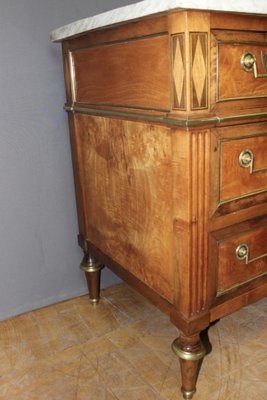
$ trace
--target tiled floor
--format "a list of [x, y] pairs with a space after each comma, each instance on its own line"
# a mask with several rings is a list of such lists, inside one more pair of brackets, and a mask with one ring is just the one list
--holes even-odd
[[[170, 324], [168, 318], [127, 286], [123, 284], [102, 291], [102, 300], [98, 306], [91, 306], [86, 296], [28, 313], [0, 323], [0, 400], [174, 400], [181, 400], [180, 385], [179, 361], [170, 349], [171, 342], [178, 336], [176, 328]], [[267, 400], [267, 298], [225, 318], [210, 328], [209, 335], [213, 350], [204, 360], [198, 382], [198, 390], [193, 400]]]

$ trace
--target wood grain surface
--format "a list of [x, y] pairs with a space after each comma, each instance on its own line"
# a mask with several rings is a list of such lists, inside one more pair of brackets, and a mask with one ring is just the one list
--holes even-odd
[[173, 294], [172, 241], [172, 172], [171, 168], [172, 158], [171, 136], [170, 129], [142, 123], [82, 115], [76, 115], [76, 124], [79, 134], [80, 168], [83, 168], [83, 185], [86, 189], [84, 196], [86, 223], [86, 238], [102, 251], [158, 292], [172, 302]]
[[[74, 68], [75, 94], [75, 101], [85, 103], [119, 106], [125, 106], [138, 108], [159, 109], [170, 110], [170, 86], [169, 77], [170, 59], [167, 55], [169, 51], [169, 36], [160, 34], [162, 35], [147, 38], [91, 47], [73, 51], [72, 53]], [[163, 58], [161, 54], [167, 54]]]

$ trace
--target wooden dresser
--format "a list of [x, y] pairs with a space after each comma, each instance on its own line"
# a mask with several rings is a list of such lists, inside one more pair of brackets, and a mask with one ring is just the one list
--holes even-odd
[[[199, 365], [206, 351], [200, 340], [200, 334], [214, 321], [264, 297], [267, 292], [267, 15], [267, 6], [256, 15], [243, 13], [191, 10], [175, 7], [176, 1], [165, 1], [166, 8], [150, 12], [152, 0], [140, 2], [143, 7], [138, 18], [135, 5], [122, 8], [111, 23], [108, 12], [96, 20], [92, 18], [57, 30], [51, 34], [52, 40], [62, 42], [67, 101], [65, 108], [68, 113], [75, 180], [79, 226], [78, 241], [84, 252], [81, 269], [85, 271], [92, 303], [99, 300], [100, 269], [105, 265], [167, 313], [180, 331], [180, 337], [173, 342], [172, 348], [181, 360], [182, 390], [185, 399], [191, 399], [195, 391]], [[188, 0], [184, 6], [191, 8]]]

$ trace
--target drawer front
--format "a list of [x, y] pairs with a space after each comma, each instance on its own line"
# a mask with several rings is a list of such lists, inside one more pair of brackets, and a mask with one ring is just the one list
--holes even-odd
[[223, 293], [232, 288], [243, 284], [255, 278], [267, 273], [267, 226], [243, 233], [234, 235], [218, 242], [218, 283], [217, 290], [219, 294]]
[[247, 42], [249, 43], [221, 43], [218, 47], [218, 76], [217, 101], [222, 101], [263, 97], [267, 97], [267, 43], [263, 44], [255, 44]]
[[265, 32], [228, 30], [221, 29], [219, 30], [212, 30], [211, 35], [211, 103], [219, 115], [236, 115], [243, 114], [248, 115], [254, 112], [260, 112], [264, 111], [267, 104], [267, 40]]
[[267, 134], [261, 134], [250, 137], [242, 137], [235, 139], [230, 138], [220, 143], [220, 201], [224, 202], [233, 200], [255, 194], [265, 192], [267, 191]]
[[250, 124], [235, 125], [220, 127], [211, 130], [210, 189], [210, 217], [228, 214], [250, 207], [262, 204], [267, 204], [267, 121]]

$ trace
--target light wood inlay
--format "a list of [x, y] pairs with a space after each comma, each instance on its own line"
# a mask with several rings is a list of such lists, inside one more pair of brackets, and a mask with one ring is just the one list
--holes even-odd
[[191, 94], [191, 110], [203, 109], [208, 107], [208, 103], [207, 70], [207, 41], [208, 35], [205, 33], [190, 33], [191, 47], [191, 77], [192, 81]]
[[185, 56], [185, 34], [177, 34], [172, 37], [173, 55], [173, 108], [179, 110], [186, 110], [186, 79]]

